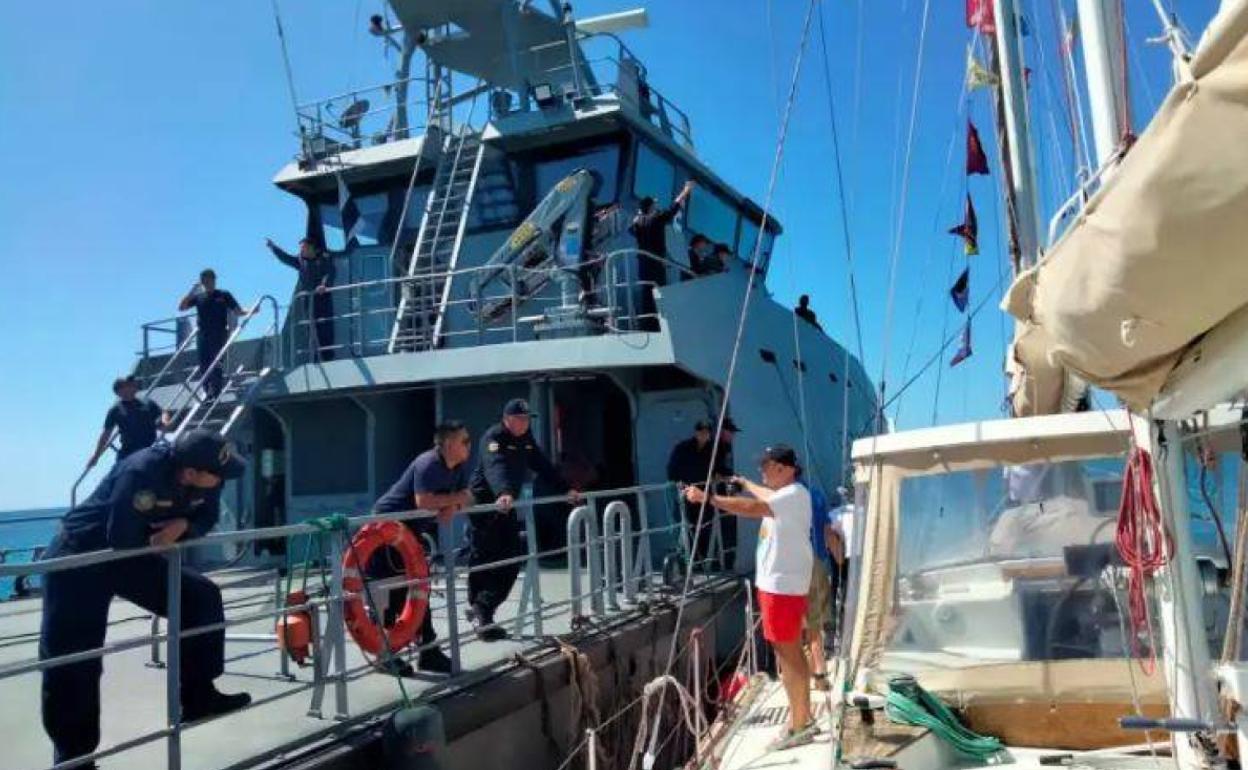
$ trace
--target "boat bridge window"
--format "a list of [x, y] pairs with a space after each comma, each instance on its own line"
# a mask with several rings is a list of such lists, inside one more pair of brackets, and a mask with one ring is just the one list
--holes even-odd
[[757, 244], [759, 228], [759, 224], [748, 215], [743, 215], [741, 225], [741, 232], [737, 251], [741, 259], [747, 263], [753, 261], [756, 245], [758, 249], [758, 264], [765, 269], [769, 263], [775, 235], [770, 226], [765, 232], [761, 244]]
[[676, 169], [671, 162], [644, 143], [639, 142], [637, 146], [637, 155], [633, 186], [634, 195], [639, 199], [650, 195], [663, 206], [674, 197]]
[[715, 243], [726, 243], [730, 250], [736, 251], [737, 210], [712, 191], [700, 186], [690, 197], [688, 209], [687, 228], [690, 233], [703, 233]]
[[382, 241], [382, 232], [389, 206], [389, 196], [385, 192], [362, 196], [354, 196], [352, 200], [359, 214], [359, 218], [353, 229], [353, 233], [359, 245], [369, 246], [376, 245]]
[[340, 211], [336, 204], [328, 203], [321, 203], [318, 208], [321, 220], [325, 245], [330, 251], [341, 251], [345, 249], [345, 237], [342, 227]]
[[577, 154], [554, 159], [538, 161], [534, 166], [535, 203], [541, 201], [557, 183], [575, 171], [582, 168], [587, 169], [596, 174], [600, 182], [594, 197], [596, 203], [603, 204], [614, 202], [618, 196], [618, 188], [620, 149], [618, 144], [610, 144], [591, 148]]

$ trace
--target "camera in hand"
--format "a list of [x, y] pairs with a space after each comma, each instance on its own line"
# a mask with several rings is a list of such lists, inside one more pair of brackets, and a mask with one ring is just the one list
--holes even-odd
[[736, 496], [742, 494], [743, 488], [741, 484], [731, 479], [716, 479], [713, 485], [714, 494], [721, 496]]

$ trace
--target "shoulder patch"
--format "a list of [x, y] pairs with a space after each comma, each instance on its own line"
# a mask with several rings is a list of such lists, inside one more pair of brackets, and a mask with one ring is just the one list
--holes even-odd
[[156, 497], [155, 493], [149, 490], [141, 490], [135, 494], [132, 500], [132, 505], [135, 510], [141, 513], [147, 513], [154, 509], [156, 505]]
[[495, 441], [491, 441], [487, 446], [487, 451], [492, 452], [498, 452], [500, 448], [499, 442]]

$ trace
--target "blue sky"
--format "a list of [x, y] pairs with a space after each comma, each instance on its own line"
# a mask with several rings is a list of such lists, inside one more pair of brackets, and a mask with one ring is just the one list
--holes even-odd
[[[291, 244], [303, 230], [303, 205], [270, 184], [271, 177], [298, 149], [270, 4], [261, 0], [178, 3], [120, 0], [104, 4], [79, 4], [53, 16], [33, 3], [7, 3], [0, 13], [0, 174], [0, 262], [3, 266], [0, 362], [0, 509], [61, 505], [88, 454], [111, 399], [109, 383], [133, 363], [141, 322], [168, 316], [203, 266], [215, 266], [222, 284], [245, 302], [263, 293], [288, 294], [294, 277], [261, 247], [266, 236]], [[955, 0], [824, 0], [827, 52], [843, 152], [868, 373], [878, 379], [889, 328], [888, 381], [899, 384], [957, 328], [945, 293], [962, 264], [956, 241], [943, 232], [960, 218], [963, 193], [960, 98], [969, 35]], [[725, 178], [760, 203], [765, 197], [783, 94], [787, 90], [806, 3], [797, 1], [668, 2], [650, 6], [651, 27], [624, 34], [630, 47], [647, 63], [654, 85], [691, 115], [698, 152]], [[774, 260], [768, 288], [784, 303], [808, 290], [825, 326], [838, 340], [853, 341], [822, 58], [817, 26], [803, 69], [774, 210], [787, 229]], [[980, 216], [981, 254], [972, 261], [972, 304], [992, 294], [974, 325], [975, 356], [958, 368], [933, 367], [901, 398], [900, 427], [998, 416], [1003, 393], [1002, 356], [1010, 324], [993, 307], [1005, 261], [998, 223], [998, 175], [988, 96], [979, 91], [968, 106], [987, 143], [994, 175], [969, 181]], [[307, 100], [386, 80], [393, 66], [364, 28], [379, 0], [282, 0], [299, 98]], [[1021, 0], [1031, 22], [1032, 100], [1045, 137], [1058, 136], [1056, 37], [1047, 0]], [[1142, 41], [1159, 31], [1147, 3], [1132, 2], [1128, 19], [1136, 113], [1147, 117], [1167, 89], [1167, 53]], [[1040, 157], [1050, 209], [1064, 171], [1059, 138]], [[1177, 7], [1185, 23], [1199, 31], [1215, 8], [1212, 0], [1188, 0]], [[631, 3], [585, 0], [575, 6], [581, 17], [633, 7]], [[909, 174], [905, 166], [912, 88], [921, 70]], [[890, 324], [887, 309], [889, 262], [896, 252], [899, 264]], [[927, 14], [924, 56], [915, 69], [925, 7]], [[860, 26], [859, 5], [870, 8]], [[943, 369], [936, 399], [936, 369]]]

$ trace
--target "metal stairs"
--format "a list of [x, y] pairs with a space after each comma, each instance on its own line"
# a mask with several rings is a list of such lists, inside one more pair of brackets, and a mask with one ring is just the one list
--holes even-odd
[[409, 261], [388, 348], [389, 353], [434, 349], [439, 342], [450, 289], [449, 273], [455, 269], [481, 169], [485, 149], [480, 134], [464, 126], [446, 136], [430, 193], [427, 199], [414, 249]]
[[231, 350], [240, 339], [250, 322], [258, 316], [262, 302], [271, 301], [274, 305], [272, 328], [265, 333], [279, 333], [276, 303], [269, 297], [263, 297], [242, 315], [213, 363], [223, 369], [223, 382], [220, 391], [214, 395], [209, 395], [204, 388], [205, 373], [196, 369], [186, 376], [165, 407], [172, 420], [172, 427], [167, 430], [166, 437], [172, 442], [185, 432], [194, 429], [207, 429], [228, 437], [254, 399], [261, 384], [274, 369], [273, 360], [266, 364], [254, 364], [249, 368], [246, 362], [229, 368]]

